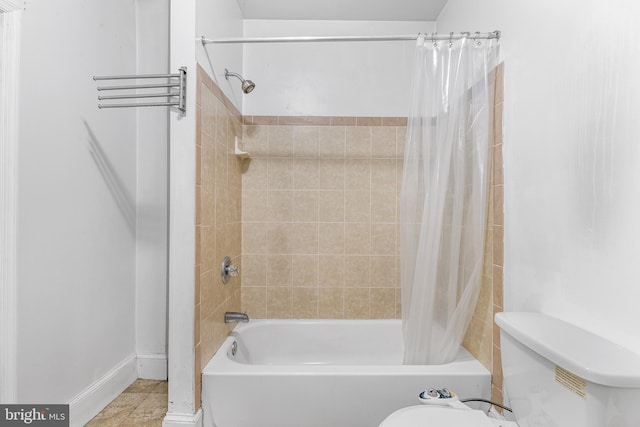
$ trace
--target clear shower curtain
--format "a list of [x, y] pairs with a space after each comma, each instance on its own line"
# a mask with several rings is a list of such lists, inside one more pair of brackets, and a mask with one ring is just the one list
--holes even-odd
[[494, 70], [497, 60], [498, 43], [492, 40], [476, 40], [472, 38], [436, 42], [423, 35], [418, 40], [412, 88], [412, 96], [406, 141], [400, 207], [400, 255], [403, 333], [405, 347], [404, 364], [447, 364], [455, 358], [473, 314], [480, 290], [483, 262], [485, 227], [488, 203], [488, 184], [493, 115]]

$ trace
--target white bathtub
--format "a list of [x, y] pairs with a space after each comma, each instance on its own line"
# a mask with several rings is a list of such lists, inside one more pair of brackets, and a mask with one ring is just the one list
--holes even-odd
[[[418, 393], [426, 388], [447, 388], [458, 393], [461, 398], [479, 397], [490, 399], [490, 373], [462, 347], [457, 360], [449, 364], [425, 366], [402, 366], [403, 345], [400, 320], [253, 320], [249, 323], [238, 325], [204, 369], [202, 381], [202, 401], [205, 427], [375, 427], [388, 415], [399, 408], [417, 404]], [[233, 343], [237, 343], [237, 353], [232, 355]]]

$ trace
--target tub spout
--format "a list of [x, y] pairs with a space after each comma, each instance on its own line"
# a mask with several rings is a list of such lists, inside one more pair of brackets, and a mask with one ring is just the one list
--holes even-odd
[[227, 323], [232, 323], [237, 322], [244, 323], [249, 322], [249, 318], [247, 314], [246, 313], [234, 312], [225, 312], [224, 318], [224, 322]]

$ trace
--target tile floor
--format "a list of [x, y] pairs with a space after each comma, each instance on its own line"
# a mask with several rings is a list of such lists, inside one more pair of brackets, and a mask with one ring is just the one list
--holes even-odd
[[168, 382], [164, 381], [144, 380], [138, 379], [85, 426], [90, 427], [161, 427], [163, 419], [166, 413], [168, 404]]

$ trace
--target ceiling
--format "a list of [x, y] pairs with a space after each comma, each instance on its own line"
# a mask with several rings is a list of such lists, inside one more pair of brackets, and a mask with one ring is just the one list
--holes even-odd
[[242, 12], [244, 19], [303, 20], [356, 20], [379, 21], [435, 21], [438, 15], [448, 0], [313, 0], [236, 0]]

